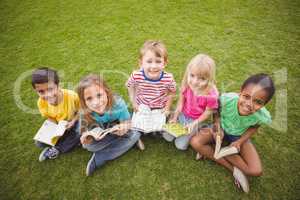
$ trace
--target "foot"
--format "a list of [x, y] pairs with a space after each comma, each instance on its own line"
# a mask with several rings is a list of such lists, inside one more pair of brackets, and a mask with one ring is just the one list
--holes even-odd
[[241, 170], [236, 167], [234, 167], [233, 174], [233, 175], [235, 179], [236, 185], [241, 187], [244, 192], [248, 193], [249, 191], [249, 184], [247, 178], [243, 173]]
[[199, 153], [197, 153], [196, 156], [196, 160], [204, 159], [203, 158], [203, 156]]
[[40, 154], [39, 159], [40, 163], [41, 162], [47, 159], [53, 159], [57, 158], [59, 154], [59, 150], [58, 150], [54, 147], [47, 147], [45, 148], [44, 149]]
[[86, 176], [91, 176], [92, 174], [96, 169], [95, 154], [94, 152], [88, 163], [86, 167]]
[[140, 138], [136, 144], [139, 149], [143, 151], [144, 149], [145, 151], [145, 146], [141, 139]]

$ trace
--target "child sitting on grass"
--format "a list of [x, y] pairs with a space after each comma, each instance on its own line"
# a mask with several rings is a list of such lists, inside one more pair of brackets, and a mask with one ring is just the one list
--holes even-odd
[[[112, 160], [122, 155], [135, 145], [140, 137], [140, 133], [137, 131], [130, 130], [131, 125], [130, 116], [126, 105], [124, 101], [120, 96], [114, 95], [102, 78], [96, 75], [88, 75], [81, 80], [77, 89], [78, 95], [79, 95], [81, 108], [80, 117], [81, 130], [82, 134], [80, 139], [84, 148], [93, 153], [86, 167], [86, 175], [90, 177], [95, 170], [103, 165], [108, 161]], [[96, 127], [103, 129], [113, 128], [115, 131], [98, 140], [95, 139], [86, 135], [90, 129], [95, 128]]]
[[178, 119], [180, 124], [184, 125], [188, 129], [189, 134], [181, 136], [176, 138], [170, 134], [164, 132], [163, 137], [168, 141], [173, 141], [175, 138], [175, 145], [178, 149], [182, 150], [186, 150], [188, 147], [190, 139], [194, 133], [198, 132], [201, 127], [209, 126], [203, 122], [211, 117], [213, 113], [218, 107], [218, 91], [215, 85], [215, 63], [213, 59], [207, 55], [203, 54], [198, 54], [191, 60], [187, 66], [182, 82], [181, 89], [178, 102], [177, 107], [173, 116], [169, 122], [174, 124]]
[[[272, 80], [267, 74], [256, 74], [248, 78], [241, 87], [240, 93], [225, 93], [220, 96], [220, 114], [217, 113], [215, 119], [215, 130], [211, 129], [201, 129], [200, 134], [195, 135], [191, 140], [191, 146], [202, 155], [212, 160], [214, 160], [232, 172], [237, 186], [242, 188], [244, 192], [249, 192], [249, 187], [246, 175], [251, 176], [260, 176], [262, 173], [262, 165], [258, 154], [253, 143], [249, 140], [257, 131], [260, 125], [267, 123], [271, 123], [271, 117], [268, 111], [264, 106], [270, 101], [275, 91], [275, 88]], [[213, 144], [216, 139], [216, 133], [221, 132], [221, 137], [226, 142], [235, 147], [239, 150], [239, 154], [231, 155], [216, 160], [214, 157], [214, 151]]]
[[[176, 92], [176, 83], [174, 79], [172, 74], [164, 71], [168, 61], [167, 51], [165, 45], [161, 42], [148, 40], [150, 41], [146, 41], [140, 51], [139, 62], [140, 69], [133, 72], [127, 82], [128, 91], [131, 102], [135, 113], [139, 110], [139, 105], [144, 105], [148, 106], [151, 110], [156, 109], [163, 109], [164, 114], [167, 116], [169, 115], [173, 99]], [[140, 139], [138, 143], [139, 148], [143, 150], [145, 148], [143, 143]]]
[[64, 153], [69, 151], [79, 144], [80, 144], [80, 137], [78, 128], [75, 116], [79, 108], [79, 99], [77, 94], [73, 91], [65, 89], [61, 89], [59, 86], [59, 78], [55, 70], [44, 67], [37, 69], [33, 71], [32, 76], [32, 87], [37, 93], [39, 97], [37, 104], [40, 112], [42, 116], [53, 122], [57, 123], [62, 120], [68, 120], [67, 129], [63, 136], [59, 138], [55, 146], [51, 147], [48, 145], [35, 140], [35, 144], [39, 147], [44, 148], [39, 157], [39, 161], [43, 161], [47, 159], [55, 159], [60, 153]]

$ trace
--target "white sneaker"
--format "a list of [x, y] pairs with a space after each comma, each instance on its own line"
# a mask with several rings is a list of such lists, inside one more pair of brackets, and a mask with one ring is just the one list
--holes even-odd
[[249, 184], [247, 178], [241, 170], [236, 167], [234, 167], [233, 174], [234, 177], [238, 182], [242, 188], [243, 191], [247, 193], [249, 192]]
[[196, 160], [199, 160], [203, 158], [203, 156], [199, 153], [197, 153], [196, 156]]
[[136, 143], [138, 148], [143, 151], [144, 149], [145, 151], [145, 146], [141, 139], [139, 139], [137, 143]]

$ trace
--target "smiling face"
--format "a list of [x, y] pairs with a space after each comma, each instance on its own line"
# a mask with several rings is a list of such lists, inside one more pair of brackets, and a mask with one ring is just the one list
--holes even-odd
[[240, 115], [244, 116], [249, 115], [254, 113], [263, 107], [266, 103], [268, 99], [268, 94], [260, 85], [256, 84], [250, 84], [244, 88], [240, 93], [238, 101], [238, 110]]
[[105, 111], [107, 106], [108, 102], [107, 94], [104, 89], [99, 86], [99, 85], [94, 84], [84, 89], [84, 100], [86, 105], [90, 110], [95, 112], [99, 114], [104, 114]]
[[158, 80], [159, 79], [164, 68], [166, 63], [165, 62], [164, 58], [162, 57], [157, 56], [155, 53], [149, 50], [145, 52], [145, 53], [140, 61], [140, 65], [144, 71], [145, 74], [147, 78], [154, 80]]
[[189, 69], [187, 77], [187, 82], [189, 86], [193, 91], [197, 93], [201, 93], [201, 90], [203, 90], [207, 88], [209, 81], [207, 77], [208, 77], [206, 70], [207, 69], [199, 69], [199, 67], [195, 66], [193, 66]]
[[52, 105], [56, 105], [60, 102], [62, 95], [62, 93], [59, 88], [58, 85], [53, 82], [54, 81], [49, 81], [49, 82], [37, 84], [34, 84], [34, 90], [36, 91], [40, 98], [46, 101], [50, 104]]

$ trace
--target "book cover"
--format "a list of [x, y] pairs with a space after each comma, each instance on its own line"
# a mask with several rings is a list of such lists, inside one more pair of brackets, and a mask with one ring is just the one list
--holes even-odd
[[186, 128], [182, 125], [179, 123], [168, 123], [163, 126], [164, 131], [165, 131], [170, 134], [174, 136], [175, 137], [177, 137], [188, 134], [188, 132]]

